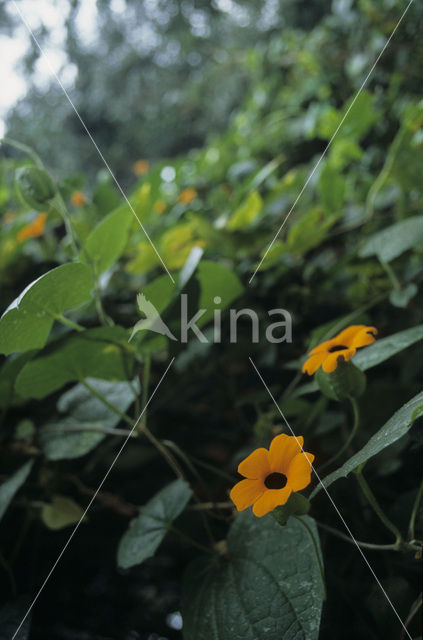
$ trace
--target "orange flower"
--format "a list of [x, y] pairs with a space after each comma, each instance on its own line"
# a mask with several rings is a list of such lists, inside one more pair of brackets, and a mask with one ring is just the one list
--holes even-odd
[[357, 349], [368, 345], [372, 343], [376, 340], [377, 328], [364, 325], [354, 325], [347, 328], [330, 340], [324, 342], [317, 346], [309, 353], [309, 357], [302, 367], [302, 371], [312, 376], [320, 366], [327, 373], [333, 372], [337, 367], [340, 362], [349, 361], [355, 354]]
[[178, 200], [183, 204], [187, 204], [186, 205], [193, 201], [196, 197], [197, 195], [197, 191], [193, 188], [190, 187], [185, 189], [180, 193]]
[[145, 160], [139, 160], [134, 163], [133, 168], [134, 173], [138, 176], [143, 175], [147, 173], [149, 169], [149, 162]]
[[84, 195], [81, 191], [76, 191], [72, 193], [71, 199], [71, 203], [75, 206], [82, 206], [86, 203], [86, 199]]
[[312, 464], [315, 456], [302, 450], [304, 440], [302, 436], [295, 437], [282, 434], [277, 436], [272, 440], [269, 450], [262, 448], [257, 449], [238, 465], [238, 472], [246, 478], [237, 483], [231, 490], [230, 497], [239, 512], [253, 505], [253, 513], [258, 517], [262, 517], [278, 506], [286, 504], [292, 492], [300, 491], [310, 483]]
[[153, 207], [155, 212], [159, 214], [161, 214], [165, 211], [166, 207], [166, 202], [162, 200], [159, 200], [155, 202]]
[[18, 234], [17, 239], [19, 243], [23, 242], [27, 239], [32, 237], [36, 237], [40, 236], [44, 232], [45, 224], [47, 217], [47, 213], [42, 212], [31, 223], [22, 228]]

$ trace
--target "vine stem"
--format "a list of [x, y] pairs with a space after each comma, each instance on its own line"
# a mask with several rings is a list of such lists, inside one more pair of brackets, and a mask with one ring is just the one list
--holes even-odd
[[84, 331], [85, 327], [69, 319], [62, 315], [57, 315], [56, 314], [55, 319], [63, 324], [72, 328], [79, 332]]
[[148, 353], [145, 357], [143, 373], [141, 394], [142, 392], [142, 406], [141, 404], [142, 411], [145, 411], [144, 416], [144, 425], [147, 426], [147, 409], [146, 411], [147, 404], [149, 384], [150, 379], [151, 367], [151, 357]]
[[116, 407], [116, 406], [109, 402], [105, 396], [99, 392], [89, 383], [84, 379], [80, 381], [86, 389], [106, 406], [117, 415], [121, 417], [127, 424], [133, 427], [133, 422], [129, 416]]
[[169, 530], [177, 535], [181, 538], [197, 548], [203, 552], [209, 554], [214, 555], [215, 551], [203, 545], [192, 538], [176, 527], [172, 523], [168, 528]]
[[376, 514], [384, 525], [388, 529], [395, 535], [395, 544], [399, 547], [402, 541], [402, 536], [399, 530], [389, 519], [385, 514], [376, 499], [365, 479], [362, 473], [361, 465], [355, 470], [355, 474], [360, 487], [363, 493]]
[[423, 494], [423, 480], [422, 480], [418, 491], [415, 500], [410, 518], [408, 529], [408, 536], [409, 540], [413, 540], [415, 536], [415, 523], [417, 514], [419, 507]]
[[3, 137], [0, 141], [4, 144], [9, 145], [21, 151], [31, 157], [34, 161], [37, 166], [44, 169], [44, 166], [40, 158], [31, 148], [26, 145], [15, 140], [7, 137]]
[[400, 546], [396, 543], [392, 544], [378, 544], [370, 543], [359, 541], [354, 542], [354, 540], [336, 529], [325, 524], [320, 522], [316, 521], [316, 524], [322, 529], [327, 531], [337, 537], [347, 542], [355, 545], [356, 542], [359, 547], [375, 550], [387, 550], [398, 551]]
[[301, 517], [294, 515], [294, 518], [302, 524], [302, 525], [307, 531], [311, 538], [313, 545], [321, 577], [324, 594], [324, 598], [325, 600], [327, 595], [326, 592], [326, 587], [324, 575], [324, 571], [320, 553], [318, 545], [313, 532], [310, 526]]
[[360, 417], [358, 404], [356, 399], [351, 396], [348, 396], [349, 401], [350, 401], [353, 413], [353, 425], [349, 435], [345, 442], [339, 450], [328, 460], [324, 464], [319, 467], [319, 472], [323, 469], [329, 466], [337, 459], [346, 451], [347, 451], [359, 428]]
[[[177, 462], [172, 455], [167, 449], [153, 434], [144, 424], [139, 424], [136, 428], [137, 432], [146, 436], [148, 439], [160, 453], [170, 466], [177, 476], [184, 479], [184, 475]], [[85, 379], [80, 382], [97, 398], [106, 406], [116, 414], [132, 428], [134, 425], [133, 421], [128, 415], [121, 411], [114, 405], [107, 400], [104, 395], [99, 392], [89, 383]]]

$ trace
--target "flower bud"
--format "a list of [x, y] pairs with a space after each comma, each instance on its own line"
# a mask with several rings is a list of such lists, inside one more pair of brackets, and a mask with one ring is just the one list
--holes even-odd
[[56, 194], [56, 189], [53, 181], [49, 174], [43, 169], [34, 165], [19, 168], [16, 172], [15, 177], [15, 182], [18, 193], [22, 201], [30, 207], [38, 211], [45, 210], [50, 200], [52, 200]]
[[327, 373], [320, 369], [315, 373], [315, 378], [322, 393], [331, 399], [338, 400], [342, 400], [348, 397], [358, 397], [363, 394], [366, 386], [366, 375], [350, 361], [343, 361], [338, 363], [336, 368], [332, 373]]
[[271, 513], [275, 520], [283, 527], [288, 521], [290, 516], [297, 516], [306, 515], [309, 511], [311, 506], [309, 500], [304, 496], [298, 493], [292, 493], [289, 498], [286, 504], [275, 508]]

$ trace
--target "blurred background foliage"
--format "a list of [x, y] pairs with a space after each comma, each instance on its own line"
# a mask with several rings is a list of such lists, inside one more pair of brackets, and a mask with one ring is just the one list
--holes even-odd
[[[247, 359], [253, 355], [292, 426], [323, 465], [344, 443], [349, 426], [340, 406], [312, 392], [298, 371], [306, 350], [335, 327], [362, 322], [378, 326], [381, 337], [420, 325], [423, 235], [421, 167], [423, 163], [422, 44], [423, 7], [415, 1], [269, 252], [265, 250], [286, 217], [405, 8], [400, 0], [342, 0], [306, 2], [292, 0], [189, 2], [151, 0], [96, 3], [96, 27], [88, 42], [79, 31], [78, 15], [85, 3], [60, 1], [66, 27], [64, 71], [69, 94], [175, 279], [195, 247], [205, 252], [194, 277], [183, 284], [194, 306], [224, 292], [222, 307], [253, 308], [264, 322], [268, 309], [283, 307], [293, 315], [293, 344], [270, 345], [264, 338], [252, 345], [249, 323], [242, 324], [238, 344], [179, 344], [138, 334], [128, 358], [129, 366], [109, 390], [110, 370], [95, 350], [86, 354], [87, 371], [93, 358], [106, 393], [115, 393], [125, 411], [135, 412], [129, 392], [118, 386], [141, 374], [148, 353], [152, 359], [152, 381], [157, 383], [171, 355], [177, 359], [152, 407], [149, 424], [158, 437], [173, 441], [192, 458], [207, 488], [194, 475], [189, 477], [205, 500], [225, 500], [238, 461], [255, 446], [265, 445], [283, 426]], [[124, 344], [137, 319], [136, 296], [141, 289], [155, 303], [174, 332], [179, 332], [179, 309], [172, 297], [177, 292], [55, 80], [40, 86], [34, 74], [40, 52], [32, 44], [21, 63], [29, 90], [7, 116], [6, 136], [34, 150], [57, 182], [61, 196], [44, 212], [23, 205], [16, 193], [15, 170], [35, 160], [32, 155], [10, 145], [2, 145], [0, 200], [2, 231], [0, 239], [1, 310], [5, 309], [34, 278], [75, 258], [75, 248], [63, 213], [65, 205], [81, 244], [96, 264], [96, 288], [103, 302], [100, 317], [107, 326], [99, 329], [99, 306], [93, 301], [66, 316], [94, 332], [94, 340]], [[145, 442], [136, 440], [125, 450], [100, 502], [93, 509], [36, 608], [30, 639], [179, 638], [179, 579], [193, 552], [169, 539], [159, 555], [133, 570], [116, 570], [116, 546], [134, 511], [173, 477], [171, 473]], [[31, 588], [35, 590], [60, 551], [71, 529], [55, 530], [39, 502], [63, 506], [63, 495], [84, 506], [106, 470], [122, 439], [56, 442], [41, 432], [47, 426], [79, 419], [74, 407], [87, 402], [86, 390], [40, 375], [36, 356], [55, 355], [62, 364], [76, 351], [84, 361], [84, 350], [68, 327], [54, 323], [49, 344], [41, 322], [19, 357], [5, 360], [0, 371], [0, 399], [3, 410], [2, 463], [8, 475], [27, 459], [36, 456], [38, 468], [14, 509], [8, 510], [2, 553], [11, 551], [11, 570], [21, 592], [31, 566]], [[395, 617], [353, 547], [321, 530], [328, 592], [320, 638], [399, 638], [400, 631]], [[369, 388], [361, 403], [363, 422], [355, 447], [360, 449], [399, 407], [422, 389], [422, 342], [369, 372]], [[410, 433], [366, 465], [369, 483], [398, 526], [405, 530], [420, 477], [421, 430], [417, 420]], [[375, 570], [405, 620], [417, 595], [419, 575], [413, 557], [368, 551]], [[353, 479], [333, 485], [332, 494], [359, 540], [387, 542], [386, 533], [358, 497], [352, 502]], [[322, 494], [313, 502], [313, 517], [341, 529], [332, 507]], [[15, 34], [22, 28], [9, 1], [0, 3], [3, 32]], [[216, 538], [226, 535], [228, 513], [213, 522]], [[199, 540], [205, 533], [190, 513], [184, 523]], [[55, 29], [37, 29], [40, 45], [48, 48]], [[105, 415], [104, 424], [117, 428], [116, 416]], [[72, 273], [66, 285], [78, 282]], [[4, 580], [5, 598], [11, 586]]]

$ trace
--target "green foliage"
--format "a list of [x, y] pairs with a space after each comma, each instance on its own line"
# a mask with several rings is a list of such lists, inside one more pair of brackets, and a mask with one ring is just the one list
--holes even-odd
[[0, 352], [7, 355], [15, 351], [23, 351], [42, 347], [46, 344], [54, 319], [58, 319], [65, 311], [79, 306], [90, 299], [93, 282], [90, 270], [87, 266], [80, 263], [68, 263], [60, 266], [46, 273], [26, 287], [19, 297], [11, 303], [0, 319]]
[[82, 261], [90, 261], [94, 266], [96, 273], [100, 274], [114, 264], [123, 251], [128, 239], [128, 234], [133, 221], [133, 214], [128, 207], [121, 207], [107, 215], [91, 232], [85, 241], [80, 257]]
[[410, 346], [423, 339], [423, 325], [419, 325], [378, 340], [367, 348], [359, 352], [354, 356], [353, 361], [355, 365], [364, 371], [381, 363], [404, 350]]
[[[323, 484], [326, 488], [341, 477], [345, 477], [352, 471], [379, 453], [405, 435], [411, 427], [414, 421], [423, 414], [423, 391], [413, 398], [396, 412], [388, 422], [375, 434], [370, 438], [366, 445], [355, 454], [341, 467], [322, 480]], [[320, 483], [313, 492], [312, 497], [323, 487]]]
[[386, 228], [368, 238], [360, 250], [360, 257], [367, 257], [375, 254], [382, 262], [390, 262], [399, 256], [404, 252], [414, 247], [423, 249], [423, 216], [413, 216]]
[[[112, 429], [116, 427], [122, 418], [105, 404], [82, 384], [78, 384], [61, 396], [57, 404], [57, 409], [60, 415], [53, 423], [48, 423], [43, 429], [40, 435], [40, 443], [46, 458], [53, 460], [77, 458], [87, 454], [93, 449], [107, 436], [101, 429]], [[134, 392], [139, 394], [139, 384], [135, 380], [132, 388], [128, 382], [112, 382], [87, 378], [85, 382], [121, 412], [125, 413], [134, 400]], [[66, 432], [69, 427], [76, 432]]]
[[133, 356], [127, 345], [127, 332], [120, 326], [91, 329], [59, 339], [40, 353], [23, 367], [16, 380], [16, 390], [24, 398], [42, 398], [70, 382], [77, 381], [81, 382], [90, 377], [113, 381], [132, 379]]
[[[292, 518], [285, 527], [280, 527], [270, 515], [261, 520], [248, 513], [244, 513], [235, 520], [229, 533], [227, 554], [222, 558], [203, 559], [195, 561], [185, 576], [182, 600], [182, 612], [184, 616], [184, 640], [195, 640], [206, 637], [212, 640], [272, 640], [300, 638], [304, 640], [312, 640], [318, 637], [324, 591], [314, 544], [309, 533], [299, 521]], [[312, 519], [304, 518], [316, 538], [317, 531]], [[304, 574], [307, 575], [307, 590], [303, 587]]]
[[43, 506], [41, 513], [41, 518], [46, 527], [52, 530], [57, 530], [68, 527], [79, 522], [83, 515], [83, 511], [79, 505], [73, 500], [65, 496], [55, 495], [52, 500], [52, 502]]
[[34, 461], [30, 460], [20, 468], [7, 480], [0, 486], [0, 519], [2, 518], [15, 494], [23, 484], [27, 478], [31, 470]]
[[138, 517], [133, 521], [119, 543], [117, 561], [120, 567], [127, 568], [137, 565], [154, 555], [157, 549], [172, 526], [173, 522], [182, 512], [192, 496], [192, 491], [185, 481], [178, 479], [160, 491], [142, 508]]
[[[104, 169], [84, 132], [76, 134], [65, 102], [54, 87], [33, 89], [8, 120], [18, 139], [33, 143], [36, 151], [4, 139], [0, 169], [0, 272], [3, 315], [0, 326], [0, 368], [0, 458], [6, 507], [20, 492], [2, 535], [0, 560], [6, 587], [19, 593], [47, 572], [101, 481], [108, 474], [68, 552], [70, 562], [57, 574], [57, 595], [49, 590], [48, 624], [42, 620], [45, 600], [34, 622], [34, 637], [56, 628], [71, 638], [77, 633], [117, 636], [130, 632], [181, 637], [166, 627], [169, 612], [179, 609], [178, 581], [188, 563], [194, 560], [184, 582], [184, 640], [240, 638], [398, 638], [401, 630], [386, 601], [377, 599], [369, 570], [345, 538], [329, 501], [305, 488], [265, 518], [255, 519], [249, 511], [236, 517], [228, 498], [238, 463], [255, 448], [268, 447], [273, 436], [282, 432], [303, 435], [305, 447], [354, 535], [372, 546], [381, 582], [405, 621], [420, 588], [413, 564], [423, 535], [419, 496], [422, 410], [423, 314], [418, 295], [422, 284], [423, 192], [421, 180], [423, 124], [420, 32], [423, 8], [414, 2], [357, 100], [353, 99], [404, 9], [400, 2], [335, 2], [231, 3], [164, 3], [126, 1], [123, 13], [107, 0], [97, 4], [100, 42], [86, 47], [76, 27], [80, 3], [64, 4], [67, 53], [77, 67], [73, 99], [131, 203], [135, 217]], [[299, 373], [307, 351], [353, 323], [377, 326], [380, 338], [353, 357], [360, 398], [353, 412], [320, 369], [312, 380]], [[40, 203], [18, 198], [14, 177], [42, 166], [41, 158], [51, 169], [58, 192], [45, 209], [45, 227], [34, 225]], [[293, 341], [274, 345], [265, 338], [270, 309], [287, 309], [293, 319]], [[240, 323], [236, 344], [226, 341], [229, 308], [255, 310], [260, 322], [260, 341], [252, 343], [250, 327]], [[198, 323], [210, 343], [200, 343], [191, 331], [188, 344], [181, 343], [181, 294], [187, 295], [189, 317], [206, 308]], [[376, 501], [363, 504], [354, 481], [334, 482], [363, 464]], [[154, 334], [139, 304], [142, 295], [157, 311], [173, 336]], [[315, 522], [319, 524], [328, 595], [320, 630], [323, 588], [313, 541], [320, 548]], [[385, 548], [390, 518], [400, 533], [395, 555]], [[153, 25], [151, 51], [142, 51], [139, 30]], [[222, 311], [222, 342], [213, 344], [214, 312]], [[290, 425], [284, 421], [250, 362], [250, 355]], [[109, 556], [119, 545], [117, 574], [108, 572]], [[77, 545], [90, 550], [89, 561], [81, 572]], [[136, 178], [131, 167], [140, 154], [149, 158]], [[113, 74], [98, 73], [98, 60], [111, 62]], [[24, 478], [36, 458], [37, 470], [26, 483]], [[194, 559], [200, 548], [209, 552], [207, 561]], [[415, 619], [410, 618], [410, 634], [419, 635]], [[37, 34], [45, 46], [49, 39], [48, 29]], [[72, 196], [76, 190], [85, 194], [80, 206]], [[102, 584], [101, 603], [93, 598], [98, 584]], [[27, 59], [28, 69], [36, 60], [33, 51]], [[368, 369], [366, 389], [359, 383]], [[351, 617], [351, 602], [361, 614]]]

